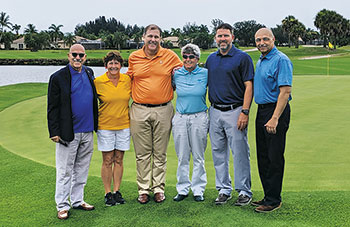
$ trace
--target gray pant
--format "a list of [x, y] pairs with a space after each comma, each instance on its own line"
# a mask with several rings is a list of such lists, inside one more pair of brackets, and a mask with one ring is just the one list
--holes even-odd
[[58, 143], [56, 145], [56, 186], [55, 199], [57, 206], [58, 211], [70, 209], [70, 204], [68, 199], [70, 196], [71, 206], [76, 207], [84, 202], [83, 198], [84, 196], [84, 188], [87, 181], [89, 167], [93, 151], [93, 132], [88, 133], [75, 133], [74, 136], [75, 136], [73, 141], [69, 142], [68, 147], [66, 147]]
[[[187, 195], [191, 187], [194, 196], [203, 195], [207, 182], [205, 167], [204, 156], [207, 144], [207, 134], [209, 125], [207, 113], [203, 112], [192, 114], [181, 114], [177, 112], [176, 113], [172, 120], [172, 131], [174, 139], [175, 148], [178, 159], [177, 178], [177, 182], [176, 187], [178, 194]], [[189, 178], [191, 152], [193, 159], [193, 166], [192, 183]]]
[[247, 129], [241, 131], [237, 129], [237, 121], [243, 107], [239, 107], [233, 110], [223, 112], [210, 106], [209, 111], [210, 122], [209, 133], [211, 142], [213, 159], [216, 175], [216, 188], [219, 192], [227, 195], [231, 195], [232, 189], [231, 178], [229, 172], [229, 168], [230, 148], [232, 151], [234, 166], [234, 178], [235, 190], [240, 194], [252, 196], [251, 187], [250, 160], [250, 152], [247, 137]]

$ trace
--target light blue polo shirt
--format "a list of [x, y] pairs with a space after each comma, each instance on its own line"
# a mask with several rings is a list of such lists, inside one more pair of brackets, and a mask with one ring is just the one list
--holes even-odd
[[207, 110], [206, 101], [207, 86], [208, 76], [208, 70], [197, 66], [192, 72], [189, 72], [183, 67], [176, 71], [174, 75], [173, 81], [176, 86], [177, 99], [176, 102], [176, 111], [182, 114], [189, 114], [201, 112]]
[[[258, 104], [276, 103], [279, 95], [279, 86], [292, 86], [293, 67], [292, 63], [288, 57], [283, 53], [278, 50], [275, 46], [265, 57], [261, 55], [256, 65], [255, 75], [254, 80], [254, 101]], [[291, 95], [288, 99], [291, 100]]]

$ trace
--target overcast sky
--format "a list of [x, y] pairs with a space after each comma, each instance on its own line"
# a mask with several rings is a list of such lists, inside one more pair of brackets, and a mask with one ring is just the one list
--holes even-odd
[[51, 24], [61, 25], [65, 26], [61, 30], [64, 32], [73, 32], [76, 25], [90, 21], [100, 16], [113, 17], [125, 24], [145, 26], [151, 23], [155, 23], [163, 29], [170, 30], [170, 28], [182, 28], [187, 22], [196, 23], [197, 25], [206, 24], [211, 31], [211, 19], [218, 18], [231, 24], [245, 20], [254, 20], [269, 27], [274, 27], [278, 24], [281, 24], [282, 19], [289, 15], [293, 15], [308, 28], [316, 29], [313, 24], [314, 18], [319, 11], [325, 8], [330, 10], [334, 10], [346, 18], [350, 20], [350, 0], [292, 0], [288, 1], [278, 0], [206, 0], [175, 0], [171, 1], [165, 0], [93, 0], [77, 1], [69, 0], [1, 0], [0, 11], [5, 12], [10, 16], [10, 23], [21, 25], [21, 33], [29, 23], [34, 24], [38, 30], [47, 30]]

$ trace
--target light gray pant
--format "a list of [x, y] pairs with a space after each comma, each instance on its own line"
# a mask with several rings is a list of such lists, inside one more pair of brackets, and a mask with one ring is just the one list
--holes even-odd
[[87, 133], [75, 133], [73, 141], [69, 142], [68, 147], [66, 147], [58, 143], [56, 145], [56, 186], [55, 199], [57, 206], [58, 211], [70, 209], [70, 204], [68, 199], [70, 196], [71, 206], [76, 207], [84, 202], [83, 198], [84, 196], [84, 188], [86, 184], [88, 175], [89, 167], [93, 151], [93, 132]]
[[[207, 144], [207, 136], [209, 124], [207, 113], [203, 112], [192, 114], [181, 114], [177, 112], [176, 113], [172, 120], [172, 131], [174, 139], [175, 148], [178, 159], [177, 178], [177, 182], [176, 187], [178, 194], [187, 195], [191, 187], [194, 196], [203, 195], [207, 182], [205, 167], [204, 156]], [[190, 158], [192, 152], [193, 164], [192, 183], [189, 178], [190, 162]]]
[[241, 131], [237, 129], [237, 121], [243, 107], [239, 107], [233, 110], [223, 112], [210, 106], [209, 111], [210, 124], [209, 131], [212, 149], [213, 160], [216, 173], [216, 188], [219, 192], [227, 195], [231, 195], [232, 189], [231, 178], [229, 172], [229, 167], [230, 149], [231, 147], [234, 164], [234, 178], [235, 190], [240, 194], [246, 195], [250, 197], [252, 196], [251, 187], [250, 158], [250, 152], [247, 137], [247, 129]]

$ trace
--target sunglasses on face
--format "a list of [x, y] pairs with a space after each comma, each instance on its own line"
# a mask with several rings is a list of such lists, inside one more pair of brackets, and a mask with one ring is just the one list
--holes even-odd
[[266, 37], [261, 38], [263, 39], [259, 38], [258, 38], [254, 41], [259, 42], [262, 40], [265, 41], [265, 42], [270, 40], [270, 38]]
[[188, 58], [192, 60], [192, 59], [196, 58], [196, 56], [191, 54], [192, 55], [185, 55], [185, 53], [182, 57], [184, 58], [182, 59], [188, 59]]
[[79, 55], [80, 58], [83, 58], [85, 55], [85, 53], [71, 53], [71, 55], [75, 58]]

